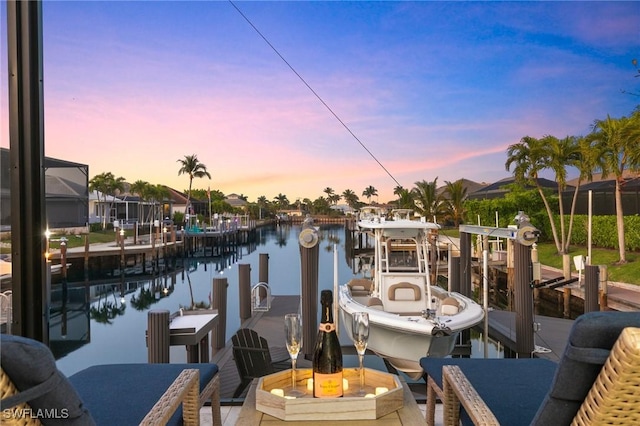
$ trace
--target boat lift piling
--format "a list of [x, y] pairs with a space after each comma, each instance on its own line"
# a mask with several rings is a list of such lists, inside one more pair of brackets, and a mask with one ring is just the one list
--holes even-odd
[[318, 275], [319, 269], [319, 248], [318, 244], [319, 240], [317, 229], [313, 226], [312, 221], [305, 220], [301, 231], [299, 235], [299, 239], [301, 263], [301, 297], [303, 341], [303, 351], [305, 359], [312, 359], [314, 349], [312, 344], [315, 340], [317, 333]]
[[[518, 228], [504, 228], [464, 225], [460, 225], [461, 255], [461, 291], [464, 292], [467, 285], [471, 286], [471, 234], [497, 238], [505, 238], [514, 241], [514, 262], [516, 329], [516, 350], [518, 357], [530, 358], [535, 348], [534, 341], [533, 298], [534, 269], [538, 270], [532, 264], [530, 248], [537, 240], [539, 231], [529, 223], [529, 219], [522, 211], [515, 218]], [[484, 328], [484, 346], [488, 347], [488, 262], [485, 261], [483, 266], [483, 306], [485, 311]], [[488, 254], [488, 248], [485, 244], [483, 256], [486, 260]]]

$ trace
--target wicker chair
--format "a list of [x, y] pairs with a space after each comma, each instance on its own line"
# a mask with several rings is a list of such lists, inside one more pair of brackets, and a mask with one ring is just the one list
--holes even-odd
[[[198, 389], [199, 373], [197, 369], [188, 369], [182, 371], [160, 398], [151, 408], [139, 424], [144, 425], [162, 425], [167, 423], [182, 404], [183, 425], [199, 425], [199, 394]], [[21, 400], [20, 393], [4, 370], [0, 367], [0, 396], [2, 400], [3, 418], [2, 425], [20, 426], [25, 425], [34, 426], [43, 424], [37, 415], [37, 411], [32, 409], [27, 402], [21, 402], [14, 404], [12, 399]], [[64, 411], [60, 410], [59, 412], [49, 411], [49, 414], [64, 415]], [[115, 411], [121, 407], [110, 407]]]
[[32, 339], [1, 334], [2, 348], [0, 389], [3, 423], [12, 424], [90, 425], [185, 424], [199, 424], [200, 409], [207, 400], [211, 400], [212, 418], [214, 426], [221, 426], [220, 405], [220, 375], [216, 364], [121, 364], [99, 365], [87, 368], [67, 378], [57, 369], [54, 358], [48, 347]]
[[[575, 415], [570, 423], [577, 426], [597, 424], [640, 424], [640, 362], [640, 328], [626, 327], [621, 332], [604, 364]], [[485, 403], [482, 397], [465, 375], [459, 365], [443, 366], [443, 384], [445, 425], [457, 426], [460, 422], [460, 406], [462, 405], [472, 422], [477, 425], [499, 425], [498, 416], [494, 415], [492, 407]], [[546, 406], [544, 401], [541, 410], [549, 407], [552, 411], [558, 407]], [[531, 399], [530, 404], [539, 404], [539, 400]], [[540, 409], [534, 421], [540, 419]], [[559, 421], [554, 424], [564, 424], [564, 421]], [[510, 389], [503, 389], [505, 393]], [[563, 384], [569, 386], [570, 382]], [[547, 415], [546, 422], [550, 419]]]

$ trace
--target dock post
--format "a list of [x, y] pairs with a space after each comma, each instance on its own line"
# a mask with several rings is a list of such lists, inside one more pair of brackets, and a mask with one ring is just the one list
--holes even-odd
[[451, 256], [450, 259], [450, 268], [449, 273], [450, 291], [453, 292], [460, 292], [460, 256]]
[[[303, 345], [303, 350], [305, 359], [312, 359], [315, 341], [317, 333], [318, 276], [319, 248], [318, 244], [319, 238], [311, 220], [305, 220], [303, 227], [299, 235], [299, 240], [301, 263], [301, 291], [303, 334], [303, 342], [308, 342]], [[337, 303], [337, 295], [334, 295], [334, 303]], [[335, 322], [339, 318], [334, 318]]]
[[598, 266], [590, 265], [585, 265], [585, 269], [584, 273], [585, 277], [584, 300], [584, 311], [585, 313], [599, 310], [598, 303], [598, 294], [599, 274], [599, 270]]
[[152, 310], [148, 312], [147, 340], [148, 356], [148, 363], [169, 363], [170, 333], [169, 321], [170, 315], [169, 310]]
[[563, 290], [563, 300], [564, 304], [563, 311], [563, 316], [566, 318], [570, 318], [571, 314], [571, 288], [569, 287], [564, 287]]
[[531, 288], [532, 278], [532, 267], [529, 247], [518, 242], [514, 242], [515, 296], [516, 330], [516, 351], [519, 358], [531, 358], [534, 347], [533, 318], [533, 293]]
[[227, 294], [228, 283], [226, 278], [213, 278], [213, 289], [212, 293], [213, 295], [212, 308], [218, 310], [218, 321], [215, 327], [215, 337], [212, 341], [212, 350], [223, 348], [225, 346], [226, 338]]
[[[259, 258], [259, 277], [258, 282], [261, 282], [269, 284], [269, 253], [260, 253]], [[260, 301], [264, 300], [267, 296], [267, 292], [265, 288], [261, 287], [260, 286], [259, 290]]]
[[239, 305], [240, 319], [244, 321], [245, 320], [251, 317], [251, 289], [250, 274], [251, 268], [250, 264], [239, 264]]
[[604, 311], [608, 309], [608, 270], [606, 265], [599, 265], [599, 288], [600, 306], [600, 310]]
[[466, 232], [460, 232], [460, 239], [460, 293], [465, 296], [470, 297], [472, 296], [472, 291], [471, 282], [472, 278], [471, 257], [471, 252], [472, 248], [471, 241], [471, 234]]
[[571, 260], [570, 255], [566, 254], [562, 254], [563, 264], [563, 275], [566, 280], [570, 279], [571, 277]]

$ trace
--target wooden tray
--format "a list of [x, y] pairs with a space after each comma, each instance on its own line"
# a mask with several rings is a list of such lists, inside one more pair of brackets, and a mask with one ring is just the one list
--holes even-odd
[[[296, 369], [297, 389], [305, 392], [305, 396], [293, 399], [283, 397], [279, 391], [286, 391], [291, 389], [291, 370], [286, 370], [263, 377], [259, 379], [256, 391], [256, 410], [265, 413], [282, 420], [324, 420], [329, 419], [336, 420], [377, 419], [403, 407], [403, 388], [397, 376], [375, 370], [365, 368], [365, 390], [373, 395], [378, 390], [379, 394], [368, 397], [359, 397], [354, 395], [359, 389], [359, 374], [357, 368], [345, 368], [342, 375], [349, 385], [342, 398], [331, 398], [327, 399], [313, 398], [312, 388], [307, 389], [308, 380], [312, 377], [312, 369]], [[277, 393], [271, 393], [275, 388]]]

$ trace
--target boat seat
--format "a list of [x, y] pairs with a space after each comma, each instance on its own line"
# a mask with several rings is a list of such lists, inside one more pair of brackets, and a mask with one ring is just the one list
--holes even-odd
[[368, 299], [367, 306], [373, 309], [382, 310], [384, 310], [384, 306], [382, 301], [380, 298], [376, 297], [370, 297], [372, 298]]
[[456, 298], [450, 297], [446, 297], [441, 303], [440, 311], [441, 309], [441, 315], [454, 315], [458, 313], [460, 309], [460, 304]]
[[353, 297], [363, 296], [367, 296], [371, 293], [372, 281], [368, 279], [354, 278], [348, 282], [348, 286], [350, 290]]
[[382, 296], [387, 298], [384, 301], [384, 311], [394, 313], [401, 315], [411, 315], [422, 312], [426, 308], [425, 299], [423, 295], [423, 288], [416, 284], [403, 281], [388, 286], [386, 291]]
[[422, 289], [418, 285], [407, 282], [402, 282], [389, 286], [388, 291], [388, 299], [391, 301], [418, 301], [422, 299]]

